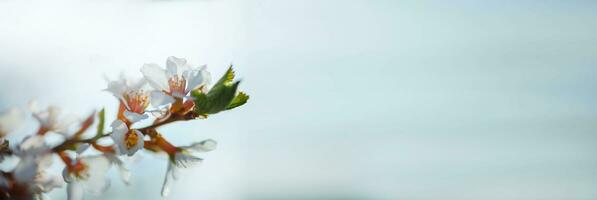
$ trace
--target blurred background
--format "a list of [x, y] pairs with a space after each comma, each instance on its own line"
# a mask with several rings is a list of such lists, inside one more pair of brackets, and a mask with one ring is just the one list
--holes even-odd
[[[145, 63], [164, 64], [168, 56], [184, 57], [194, 64], [206, 64], [214, 77], [219, 77], [231, 63], [235, 65], [238, 77], [243, 80], [240, 89], [252, 95], [249, 103], [241, 108], [200, 120], [163, 127], [161, 131], [176, 144], [184, 145], [211, 137], [219, 142], [218, 150], [200, 156], [206, 159], [202, 165], [183, 172], [168, 199], [261, 200], [514, 199], [597, 199], [597, 185], [597, 78], [597, 3], [593, 1], [492, 1], [304, 0], [300, 1], [278, 0], [0, 0], [0, 109], [16, 105], [24, 109], [30, 99], [36, 99], [43, 105], [58, 105], [66, 112], [84, 116], [93, 110], [106, 107], [111, 120], [117, 103], [109, 93], [100, 91], [106, 87], [103, 75], [114, 78], [121, 72], [140, 78], [139, 68]], [[166, 159], [143, 153], [130, 167], [133, 172], [132, 185], [126, 187], [112, 170], [112, 186], [105, 194], [87, 199], [161, 199], [159, 193], [166, 168]], [[37, 128], [30, 116], [28, 125], [10, 137], [19, 139]], [[65, 199], [66, 189], [56, 189], [49, 195], [55, 199]], [[56, 175], [62, 166], [56, 161]]]

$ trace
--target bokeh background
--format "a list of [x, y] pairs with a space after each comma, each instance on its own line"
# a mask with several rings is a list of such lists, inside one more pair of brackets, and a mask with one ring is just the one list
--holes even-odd
[[[251, 95], [250, 103], [240, 108], [201, 120], [161, 128], [174, 143], [182, 145], [209, 138], [219, 141], [218, 150], [202, 155], [206, 160], [202, 165], [185, 171], [168, 199], [263, 200], [512, 199], [597, 199], [597, 103], [597, 4], [593, 1], [488, 1], [308, 0], [160, 0], [0, 0], [0, 109], [15, 105], [25, 108], [29, 99], [36, 99], [44, 105], [58, 105], [66, 112], [83, 116], [104, 106], [113, 115], [116, 102], [110, 94], [101, 91], [106, 85], [103, 76], [117, 77], [120, 72], [139, 77], [139, 67], [148, 62], [163, 64], [168, 56], [186, 57], [192, 63], [207, 64], [214, 77], [220, 76], [231, 62], [236, 66], [237, 74], [243, 81], [240, 88]], [[112, 187], [105, 194], [87, 199], [161, 199], [159, 193], [166, 166], [165, 158], [145, 154], [130, 166], [134, 174], [131, 186], [125, 186], [112, 171]], [[28, 125], [11, 137], [18, 138], [35, 129], [33, 118]], [[65, 199], [65, 189], [51, 192], [53, 199]]]

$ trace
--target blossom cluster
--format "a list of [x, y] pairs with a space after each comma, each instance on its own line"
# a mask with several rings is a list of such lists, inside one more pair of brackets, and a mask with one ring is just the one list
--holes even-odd
[[[116, 80], [109, 80], [106, 90], [116, 97], [119, 103], [116, 117], [105, 131], [106, 122], [104, 109], [81, 120], [63, 115], [58, 108], [52, 106], [42, 109], [33, 101], [29, 106], [32, 114], [39, 124], [38, 132], [27, 136], [20, 143], [12, 144], [5, 137], [19, 127], [24, 115], [19, 109], [13, 108], [0, 113], [0, 164], [9, 159], [17, 160], [14, 166], [5, 171], [0, 171], [0, 199], [47, 199], [45, 194], [66, 184], [68, 200], [84, 199], [84, 194], [100, 194], [110, 186], [106, 173], [113, 165], [118, 170], [123, 181], [128, 185], [131, 174], [122, 158], [133, 156], [142, 150], [155, 153], [168, 155], [168, 165], [161, 192], [162, 197], [169, 193], [171, 184], [178, 176], [178, 169], [192, 166], [202, 161], [195, 153], [213, 151], [218, 143], [210, 139], [181, 146], [171, 144], [157, 128], [174, 122], [198, 119], [204, 119], [213, 114], [238, 107], [246, 103], [249, 96], [237, 90], [240, 81], [234, 81], [234, 72], [231, 66], [216, 83], [211, 84], [211, 76], [204, 66], [190, 65], [185, 58], [168, 57], [165, 69], [156, 64], [145, 64], [140, 70], [144, 77], [139, 80], [126, 79], [122, 76]], [[49, 169], [54, 160], [61, 160], [64, 167], [61, 177], [51, 173]], [[47, 136], [52, 134], [61, 136], [59, 142], [48, 142]], [[149, 126], [139, 127], [137, 122], [150, 120]]]

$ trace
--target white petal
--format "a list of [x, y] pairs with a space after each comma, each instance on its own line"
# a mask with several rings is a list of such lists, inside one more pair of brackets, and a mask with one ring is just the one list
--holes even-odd
[[195, 69], [185, 71], [183, 75], [186, 81], [187, 79], [187, 84], [186, 93], [187, 93], [196, 88], [202, 85], [206, 85], [208, 80], [210, 79], [210, 75], [208, 71], [207, 73], [206, 66], [202, 66], [202, 67]]
[[4, 133], [5, 134], [13, 131], [17, 128], [21, 126], [24, 118], [23, 112], [19, 109], [15, 107], [12, 108], [1, 113], [0, 114], [0, 137], [2, 137]]
[[142, 67], [141, 71], [143, 74], [145, 78], [149, 83], [151, 86], [158, 90], [163, 91], [168, 91], [169, 88], [168, 83], [168, 78], [167, 78], [165, 70], [160, 67], [156, 64], [146, 64]]
[[33, 116], [40, 124], [45, 126], [45, 125], [49, 123], [48, 120], [48, 113], [44, 111], [41, 110], [39, 105], [37, 101], [35, 100], [31, 100], [29, 103], [29, 108], [32, 113]]
[[207, 93], [208, 89], [209, 89], [208, 86], [211, 85], [212, 81], [211, 73], [206, 70], [202, 70], [202, 76], [204, 80], [203, 83], [204, 83], [203, 92], [206, 93]]
[[130, 184], [131, 172], [126, 168], [122, 166], [119, 166], [119, 171], [122, 181], [127, 185], [129, 185]]
[[187, 64], [187, 60], [183, 58], [178, 58], [173, 56], [169, 56], [166, 62], [167, 72], [167, 77], [177, 76], [181, 77], [182, 74], [185, 69]]
[[112, 149], [113, 149], [116, 155], [123, 155], [127, 152], [124, 152], [121, 148], [120, 142], [117, 143], [117, 141], [114, 141], [115, 144], [112, 145]]
[[124, 82], [120, 81], [111, 81], [109, 82], [108, 83], [108, 87], [105, 89], [104, 90], [109, 92], [113, 94], [115, 96], [119, 98], [121, 98], [123, 93], [126, 91], [126, 85]]
[[49, 126], [53, 127], [54, 126], [58, 124], [59, 117], [61, 112], [61, 109], [55, 106], [50, 106], [47, 108], [48, 116]]
[[131, 81], [129, 78], [127, 84], [129, 89], [132, 90], [141, 90], [145, 84], [149, 83], [148, 82], [147, 80], [142, 78], [136, 81]]
[[105, 89], [104, 90], [109, 92], [113, 94], [114, 96], [120, 100], [124, 100], [123, 95], [127, 89], [127, 87], [124, 81], [122, 80], [118, 80], [116, 81], [112, 81], [108, 82], [108, 87]]
[[202, 159], [186, 153], [181, 152], [177, 152], [174, 159], [176, 167], [186, 168], [189, 167], [193, 166], [196, 164], [200, 163], [202, 160]]
[[130, 184], [131, 172], [126, 168], [122, 162], [119, 163], [121, 164], [117, 164], [122, 181], [127, 185], [129, 185]]
[[37, 173], [39, 166], [39, 165], [36, 159], [32, 156], [26, 156], [28, 157], [21, 158], [21, 159], [15, 168], [13, 172], [15, 177], [15, 180], [20, 183], [27, 183], [33, 180], [33, 179]]
[[189, 149], [192, 150], [199, 152], [208, 152], [216, 149], [217, 145], [217, 142], [214, 140], [210, 139], [199, 142], [191, 144]]
[[132, 123], [134, 123], [148, 118], [148, 115], [146, 114], [141, 114], [133, 112], [126, 110], [124, 113], [124, 115], [127, 119], [128, 120]]
[[110, 160], [106, 157], [102, 155], [96, 156], [85, 157], [81, 159], [89, 168], [87, 169], [88, 177], [84, 182], [86, 191], [95, 194], [100, 194], [107, 190], [110, 185], [110, 181], [106, 178], [106, 174], [109, 169], [111, 165]]
[[118, 154], [121, 155], [127, 152], [126, 147], [124, 142], [125, 135], [129, 130], [127, 126], [123, 121], [119, 120], [115, 120], [112, 124], [112, 133], [111, 137], [118, 148]]
[[164, 180], [162, 187], [161, 194], [164, 198], [165, 197], [169, 194], [171, 189], [170, 189], [173, 182], [176, 178], [174, 175], [176, 168], [171, 162], [168, 162], [168, 165]]
[[28, 103], [28, 107], [31, 112], [34, 113], [40, 112], [40, 109], [38, 101], [34, 99], [35, 100], [30, 100]]
[[115, 130], [113, 129], [117, 129], [119, 130], [124, 129], [128, 130], [128, 128], [126, 124], [121, 120], [115, 120], [111, 125], [112, 129]]
[[75, 182], [68, 183], [67, 188], [67, 192], [68, 200], [83, 200], [84, 198], [84, 190], [82, 184], [75, 181]]
[[36, 194], [36, 198], [39, 200], [50, 200], [52, 199], [48, 196], [42, 193], [38, 193], [40, 194]]
[[152, 91], [150, 95], [150, 103], [155, 107], [159, 107], [175, 102], [175, 99], [172, 97], [160, 91]]
[[72, 176], [69, 172], [67, 167], [64, 167], [62, 173], [63, 179], [66, 183], [70, 183], [74, 180]]
[[45, 169], [51, 166], [53, 159], [52, 155], [48, 153], [43, 153], [45, 154], [37, 155], [36, 158], [40, 169]]
[[77, 122], [82, 121], [77, 116], [73, 115], [67, 115], [59, 119], [57, 118], [56, 118], [52, 125], [51, 129], [55, 132], [60, 134], [68, 138], [71, 136], [69, 132], [68, 134], [68, 128], [70, 127]]
[[45, 142], [45, 140], [43, 136], [35, 135], [31, 136], [28, 136], [25, 138], [23, 140], [18, 146], [19, 151], [26, 151], [29, 153], [37, 154], [47, 150], [47, 146]]
[[39, 191], [42, 192], [46, 193], [52, 191], [53, 189], [62, 187], [63, 183], [61, 179], [57, 176], [49, 175], [43, 171], [39, 173], [38, 174], [33, 182], [39, 187]]
[[111, 153], [106, 153], [108, 154], [104, 154], [110, 161], [110, 162], [118, 167], [121, 178], [126, 185], [128, 185], [130, 180], [131, 174], [129, 170], [126, 167], [123, 161], [118, 157]]

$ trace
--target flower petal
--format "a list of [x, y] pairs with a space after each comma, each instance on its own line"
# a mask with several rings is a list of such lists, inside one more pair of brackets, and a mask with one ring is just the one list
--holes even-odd
[[38, 154], [43, 153], [43, 152], [48, 150], [49, 147], [46, 145], [45, 140], [43, 136], [35, 135], [31, 136], [26, 136], [18, 146], [18, 154], [24, 152], [32, 154]]
[[165, 70], [160, 67], [156, 64], [146, 64], [142, 67], [141, 71], [143, 74], [145, 78], [149, 83], [149, 84], [157, 90], [162, 91], [167, 91], [169, 90], [168, 81]]
[[37, 193], [35, 198], [37, 198], [37, 200], [50, 200], [52, 199], [48, 196], [42, 193], [39, 193], [38, 195]]
[[112, 129], [112, 133], [111, 137], [118, 148], [117, 147], [118, 152], [117, 150], [118, 155], [121, 155], [127, 152], [124, 139], [126, 134], [129, 130], [127, 126], [123, 121], [119, 120], [115, 120], [111, 125]]
[[20, 183], [27, 183], [33, 180], [35, 176], [36, 176], [39, 169], [39, 164], [37, 160], [36, 160], [34, 156], [28, 156], [21, 158], [21, 159], [15, 168], [13, 172], [15, 177], [15, 180]]
[[36, 175], [35, 179], [32, 184], [33, 184], [34, 188], [30, 188], [30, 190], [36, 193], [44, 192], [45, 193], [52, 191], [53, 189], [62, 187], [63, 183], [61, 179], [57, 176], [49, 175], [43, 171], [41, 171]]
[[196, 88], [202, 85], [207, 85], [211, 79], [211, 77], [210, 73], [206, 70], [206, 66], [204, 65], [199, 68], [188, 70], [183, 73], [183, 77], [187, 80], [187, 87], [185, 91], [187, 93]]
[[199, 152], [208, 152], [216, 149], [217, 145], [217, 142], [214, 140], [210, 139], [199, 142], [195, 143], [194, 143], [189, 146], [189, 149], [192, 150]]
[[96, 156], [84, 157], [80, 159], [90, 168], [87, 169], [88, 177], [84, 182], [86, 191], [95, 194], [100, 194], [104, 192], [109, 188], [110, 184], [109, 180], [106, 177], [106, 172], [110, 169], [111, 163], [109, 159], [102, 155], [98, 155], [100, 156]]
[[83, 186], [82, 184], [75, 181], [75, 182], [68, 183], [67, 188], [67, 192], [68, 200], [83, 200], [84, 198], [84, 191]]
[[103, 91], [107, 91], [113, 94], [116, 98], [120, 100], [124, 100], [123, 94], [124, 94], [127, 89], [127, 86], [124, 80], [120, 79], [122, 80], [110, 81], [108, 83], [108, 87]]
[[187, 153], [181, 152], [177, 152], [174, 157], [174, 163], [176, 167], [186, 168], [189, 167], [193, 166], [200, 163], [203, 159], [196, 157]]
[[134, 123], [148, 118], [148, 115], [146, 114], [141, 114], [133, 112], [126, 110], [125, 112], [124, 110], [124, 115], [127, 119], [129, 122]]
[[183, 58], [178, 58], [173, 56], [169, 56], [166, 62], [167, 73], [167, 77], [169, 77], [176, 76], [181, 77], [183, 72], [187, 66], [187, 60]]
[[1, 113], [0, 114], [0, 137], [3, 137], [4, 135], [13, 131], [22, 125], [24, 117], [23, 112], [19, 109], [15, 107], [13, 107]]
[[77, 122], [81, 121], [79, 117], [72, 115], [68, 114], [70, 115], [65, 115], [61, 118], [59, 119], [57, 118], [53, 119], [51, 130], [55, 132], [62, 135], [67, 138], [71, 137], [70, 133], [68, 131], [69, 127], [70, 127]]
[[113, 154], [105, 154], [106, 157], [114, 164], [118, 167], [121, 178], [126, 185], [128, 185], [130, 184], [130, 180], [131, 174], [129, 170], [126, 167], [123, 161]]
[[74, 180], [72, 176], [69, 172], [67, 167], [65, 166], [63, 169], [62, 173], [63, 179], [66, 183], [70, 183]]
[[173, 97], [166, 94], [160, 91], [152, 91], [150, 95], [150, 103], [155, 107], [159, 107], [175, 102], [175, 100]]
[[168, 165], [164, 181], [162, 187], [161, 193], [162, 197], [166, 197], [170, 192], [172, 183], [173, 185], [174, 180], [178, 179], [175, 176], [177, 168], [170, 162], [168, 162]]

